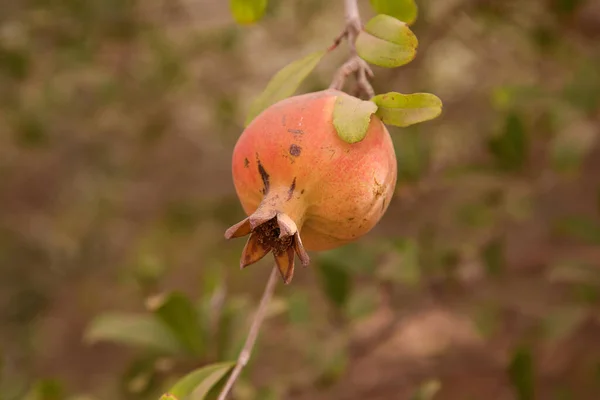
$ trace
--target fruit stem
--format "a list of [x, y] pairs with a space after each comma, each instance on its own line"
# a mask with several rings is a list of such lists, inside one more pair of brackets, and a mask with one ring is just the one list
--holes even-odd
[[341, 91], [349, 75], [353, 73], [356, 75], [357, 89], [357, 95], [364, 94], [367, 99], [371, 99], [374, 95], [374, 90], [369, 80], [374, 75], [370, 67], [367, 62], [358, 56], [355, 43], [357, 38], [363, 27], [358, 7], [358, 0], [344, 0], [345, 8], [345, 28], [343, 34], [347, 39], [349, 47], [349, 58], [336, 72], [329, 88]]
[[235, 382], [241, 373], [243, 368], [246, 366], [249, 360], [260, 330], [262, 324], [266, 315], [267, 307], [274, 293], [276, 285], [278, 272], [278, 268], [274, 266], [264, 290], [258, 307], [256, 311], [247, 337], [243, 347], [238, 357], [236, 364], [229, 377], [225, 385], [219, 395], [218, 400], [225, 400], [228, 394], [231, 390]]

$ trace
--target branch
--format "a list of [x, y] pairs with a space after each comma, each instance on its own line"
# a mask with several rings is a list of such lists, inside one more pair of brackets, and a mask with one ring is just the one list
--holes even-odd
[[259, 333], [262, 323], [265, 317], [268, 305], [273, 295], [278, 277], [278, 269], [274, 267], [264, 290], [259, 304], [254, 316], [249, 332], [243, 347], [238, 357], [237, 362], [224, 387], [219, 395], [218, 400], [225, 400], [228, 394], [231, 390], [235, 382], [248, 362]]
[[358, 56], [355, 44], [357, 38], [362, 29], [362, 24], [358, 8], [358, 0], [344, 0], [345, 8], [346, 27], [343, 32], [336, 40], [332, 48], [337, 47], [342, 38], [346, 37], [349, 47], [349, 58], [336, 72], [329, 88], [341, 91], [349, 75], [355, 73], [357, 84], [357, 96], [364, 95], [369, 99], [374, 96], [374, 91], [368, 78], [373, 78], [373, 73], [368, 63]]

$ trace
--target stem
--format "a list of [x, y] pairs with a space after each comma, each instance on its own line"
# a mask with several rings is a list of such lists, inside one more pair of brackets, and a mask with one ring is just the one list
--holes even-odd
[[[357, 96], [363, 94], [369, 99], [374, 96], [374, 91], [368, 79], [373, 77], [373, 73], [368, 63], [358, 56], [355, 43], [358, 36], [362, 29], [362, 24], [358, 7], [358, 0], [344, 0], [345, 10], [346, 26], [343, 33], [340, 37], [346, 37], [349, 45], [349, 59], [336, 72], [329, 88], [332, 89], [341, 90], [350, 74], [355, 73], [357, 84]], [[333, 48], [338, 47], [335, 42]]]
[[274, 267], [269, 277], [268, 281], [264, 290], [258, 307], [256, 311], [247, 337], [243, 347], [238, 357], [237, 362], [224, 387], [219, 395], [218, 400], [225, 400], [228, 394], [231, 390], [235, 382], [248, 362], [259, 333], [261, 326], [266, 314], [267, 307], [273, 295], [278, 277], [278, 271], [277, 267]]

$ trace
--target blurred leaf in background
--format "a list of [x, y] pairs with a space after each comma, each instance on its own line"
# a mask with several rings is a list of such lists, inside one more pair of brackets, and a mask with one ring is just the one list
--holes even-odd
[[529, 144], [529, 139], [526, 132], [525, 124], [521, 115], [515, 112], [511, 112], [506, 115], [503, 128], [499, 134], [491, 139], [488, 144], [490, 150], [495, 159], [496, 163], [501, 170], [510, 171], [518, 171], [523, 169], [528, 158]]
[[268, 0], [230, 0], [230, 8], [236, 22], [240, 24], [252, 24], [258, 22], [263, 16], [267, 7]]

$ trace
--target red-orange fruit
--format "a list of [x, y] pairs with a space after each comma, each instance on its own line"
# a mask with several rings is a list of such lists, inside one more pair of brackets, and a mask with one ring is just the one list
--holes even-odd
[[350, 144], [339, 138], [333, 123], [333, 110], [337, 97], [349, 95], [337, 90], [326, 90], [287, 98], [269, 107], [250, 123], [239, 138], [233, 152], [232, 171], [235, 188], [242, 206], [248, 217], [226, 231], [225, 238], [241, 237], [250, 234], [242, 255], [240, 264], [243, 268], [258, 261], [272, 251], [284, 282], [289, 283], [293, 276], [296, 253], [303, 265], [308, 265], [309, 259], [306, 250], [318, 251], [332, 249], [356, 240], [371, 230], [379, 221], [390, 203], [397, 179], [397, 165], [392, 141], [386, 127], [376, 115], [372, 115], [366, 136], [362, 141]]

